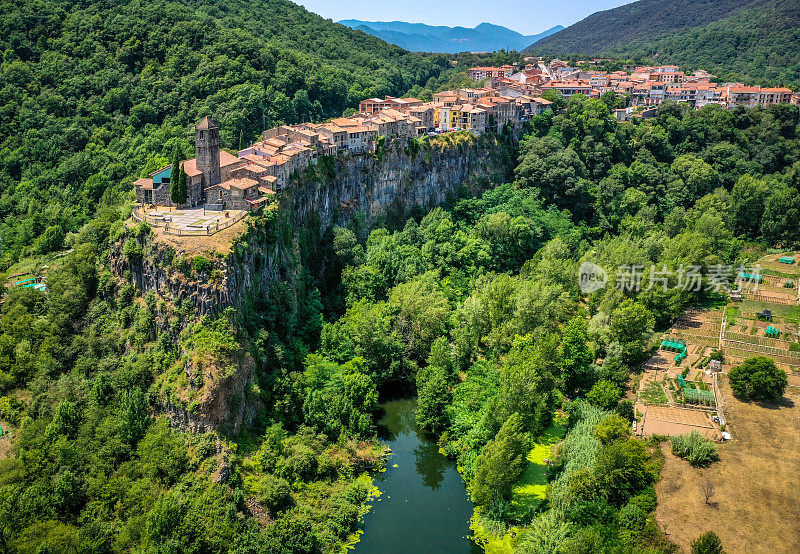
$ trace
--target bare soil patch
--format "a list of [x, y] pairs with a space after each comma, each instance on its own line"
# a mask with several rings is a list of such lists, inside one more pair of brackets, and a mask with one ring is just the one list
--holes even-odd
[[3, 436], [0, 439], [0, 461], [6, 458], [10, 455], [10, 451], [12, 446], [12, 438], [10, 434], [8, 434], [9, 428], [8, 424], [6, 422], [2, 422], [2, 428], [4, 432]]
[[[669, 443], [662, 444], [666, 458], [657, 488], [659, 502], [656, 514], [657, 522], [670, 538], [688, 552], [691, 540], [711, 529], [719, 535], [727, 552], [800, 552], [800, 526], [797, 519], [800, 509], [800, 397], [800, 390], [789, 388], [783, 405], [765, 406], [752, 403], [743, 403], [733, 398], [727, 380], [724, 376], [720, 381], [726, 401], [726, 419], [735, 440], [718, 446], [721, 460], [704, 469], [698, 469], [671, 454]], [[715, 489], [708, 505], [702, 489], [709, 480]]]

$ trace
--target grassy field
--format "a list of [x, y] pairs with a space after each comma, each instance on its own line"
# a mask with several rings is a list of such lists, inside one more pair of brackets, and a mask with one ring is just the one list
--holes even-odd
[[[797, 453], [800, 448], [800, 391], [788, 388], [787, 397], [780, 405], [768, 406], [740, 402], [733, 398], [726, 379], [722, 379], [728, 426], [735, 440], [719, 446], [720, 460], [705, 469], [694, 468], [687, 462], [672, 455], [666, 442], [663, 446], [666, 458], [657, 487], [658, 499], [656, 519], [669, 538], [687, 551], [690, 542], [705, 531], [712, 530], [719, 534], [726, 552], [800, 552], [800, 527], [796, 522], [800, 507], [800, 474]], [[706, 502], [701, 489], [708, 481], [714, 486], [714, 495]]]
[[545, 459], [551, 456], [552, 447], [564, 438], [566, 429], [563, 425], [555, 424], [545, 430], [539, 437], [527, 457], [529, 465], [512, 491], [512, 503], [517, 510], [529, 513], [536, 510], [546, 498], [547, 482]]
[[[546, 429], [537, 439], [527, 456], [528, 466], [513, 489], [511, 501], [515, 509], [520, 513], [535, 513], [546, 499], [547, 481], [545, 460], [551, 455], [552, 447], [562, 440], [566, 432], [566, 424], [556, 423]], [[512, 528], [501, 536], [493, 535], [483, 528], [477, 507], [476, 512], [471, 521], [470, 527], [476, 540], [484, 549], [487, 554], [511, 554], [514, 550], [513, 542], [519, 528]]]

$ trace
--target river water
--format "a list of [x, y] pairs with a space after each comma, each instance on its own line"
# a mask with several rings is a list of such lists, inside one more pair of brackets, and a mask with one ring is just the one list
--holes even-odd
[[356, 554], [431, 553], [479, 553], [483, 551], [466, 538], [469, 533], [469, 522], [473, 509], [462, 480], [455, 467], [455, 463], [439, 453], [436, 442], [417, 429], [414, 416], [416, 402], [412, 399], [388, 401], [383, 406], [386, 414], [379, 423], [379, 435], [394, 451], [387, 461], [387, 470], [375, 478], [375, 484], [383, 493], [372, 502], [373, 507], [363, 520], [361, 541], [354, 546]]

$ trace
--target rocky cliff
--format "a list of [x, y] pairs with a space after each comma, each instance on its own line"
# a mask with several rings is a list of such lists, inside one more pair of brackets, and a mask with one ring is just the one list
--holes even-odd
[[474, 136], [466, 131], [437, 136], [431, 139], [406, 145], [399, 142], [379, 147], [374, 154], [339, 155], [327, 175], [318, 170], [297, 178], [298, 184], [289, 191], [286, 200], [290, 202], [296, 221], [303, 223], [313, 214], [318, 214], [322, 226], [346, 224], [360, 212], [368, 224], [392, 206], [408, 211], [416, 205], [426, 211], [440, 204], [463, 187], [465, 192], [478, 192], [493, 182], [501, 182], [505, 176], [506, 165], [502, 155], [503, 147], [495, 135]]
[[509, 160], [507, 148], [495, 135], [474, 136], [464, 131], [435, 137], [430, 140], [380, 145], [374, 153], [343, 155], [323, 160], [294, 178], [293, 184], [281, 193], [279, 210], [246, 218], [241, 235], [233, 241], [227, 254], [211, 256], [191, 256], [179, 248], [164, 244], [151, 232], [142, 232], [135, 226], [127, 230], [111, 253], [110, 263], [115, 274], [131, 281], [141, 292], [154, 291], [162, 297], [177, 303], [192, 302], [199, 315], [219, 313], [225, 307], [238, 305], [249, 291], [268, 293], [273, 283], [291, 278], [296, 254], [292, 242], [286, 237], [312, 225], [323, 231], [332, 225], [345, 225], [360, 215], [367, 226], [391, 209], [406, 213], [416, 206], [426, 212], [454, 195], [475, 193], [505, 178]]
[[357, 218], [364, 230], [389, 211], [402, 218], [414, 209], [428, 211], [453, 196], [478, 193], [490, 185], [504, 180], [510, 160], [510, 149], [493, 134], [478, 138], [466, 133], [452, 133], [430, 140], [380, 144], [374, 153], [324, 158], [300, 175], [294, 176], [292, 185], [281, 193], [279, 207], [245, 217], [236, 234], [225, 237], [173, 237], [145, 224], [131, 223], [122, 232], [110, 254], [110, 266], [119, 279], [132, 283], [140, 293], [155, 292], [166, 315], [155, 322], [180, 337], [181, 356], [157, 381], [158, 404], [173, 426], [194, 431], [214, 430], [224, 434], [236, 434], [257, 416], [259, 395], [253, 356], [232, 338], [236, 332], [229, 318], [199, 319], [191, 315], [219, 315], [225, 308], [240, 306], [251, 294], [254, 299], [269, 300], [275, 283], [285, 283], [284, 294], [294, 295], [301, 266], [316, 275], [324, 273], [325, 262], [319, 259], [325, 230], [334, 225], [345, 225]]

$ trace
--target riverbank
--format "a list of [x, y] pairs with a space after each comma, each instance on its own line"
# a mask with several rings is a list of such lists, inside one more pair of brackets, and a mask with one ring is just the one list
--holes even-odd
[[[527, 456], [528, 466], [512, 490], [511, 504], [516, 512], [520, 514], [525, 514], [525, 519], [529, 519], [541, 509], [547, 498], [547, 491], [548, 483], [547, 472], [548, 466], [547, 461], [551, 455], [553, 447], [564, 438], [567, 428], [567, 422], [557, 418], [556, 422], [545, 430], [536, 440]], [[487, 554], [511, 554], [514, 549], [514, 540], [519, 531], [519, 527], [512, 527], [499, 534], [485, 527], [480, 508], [476, 507], [470, 523], [470, 528], [476, 543], [483, 547]]]

